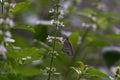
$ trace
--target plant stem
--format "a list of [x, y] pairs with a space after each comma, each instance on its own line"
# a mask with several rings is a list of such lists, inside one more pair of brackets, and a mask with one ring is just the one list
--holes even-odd
[[54, 57], [54, 53], [56, 45], [56, 42], [57, 30], [55, 32], [55, 38], [53, 44], [53, 51], [51, 52], [53, 52], [51, 57], [50, 66], [50, 70], [48, 75], [48, 79], [46, 80], [50, 80], [51, 78], [51, 73], [53, 61]]
[[[50, 70], [48, 76], [48, 79], [46, 80], [50, 80], [51, 79], [51, 75], [52, 71], [51, 70], [52, 70], [52, 66], [54, 58], [54, 53], [56, 45], [56, 40], [58, 29], [57, 31], [58, 25], [59, 24], [55, 24], [56, 29], [55, 32], [55, 37], [54, 35], [55, 38], [53, 42], [53, 48], [51, 56], [50, 66]], [[59, 12], [59, 6], [55, 7], [56, 14], [57, 13]], [[54, 20], [57, 21], [58, 21], [58, 14], [53, 15], [55, 16]], [[60, 0], [57, 0], [57, 4], [59, 4]]]

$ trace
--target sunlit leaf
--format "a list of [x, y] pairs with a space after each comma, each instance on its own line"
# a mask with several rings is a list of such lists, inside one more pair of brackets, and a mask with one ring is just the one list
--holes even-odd
[[83, 12], [87, 13], [88, 14], [92, 14], [93, 12], [93, 10], [89, 8], [85, 8], [84, 10], [83, 8]]
[[73, 45], [77, 44], [79, 37], [79, 33], [77, 32], [72, 33], [69, 37], [69, 41], [70, 39], [71, 45], [75, 46]]
[[88, 68], [87, 73], [88, 76], [94, 76], [102, 78], [108, 78], [108, 75], [94, 68]]
[[31, 2], [21, 2], [16, 4], [14, 9], [13, 12], [15, 14], [20, 13], [26, 10], [30, 7]]
[[106, 38], [112, 40], [120, 40], [120, 34], [110, 34], [112, 35], [107, 35]]
[[31, 26], [19, 25], [18, 25], [13, 28], [15, 29], [23, 29], [33, 32], [35, 32], [33, 27]]
[[102, 40], [101, 40], [95, 39], [97, 40], [92, 40], [89, 44], [89, 46], [101, 46], [99, 47], [104, 46], [109, 46], [110, 45], [109, 42]]
[[42, 74], [42, 70], [41, 69], [29, 68], [25, 68], [19, 67], [15, 69], [16, 73], [17, 73], [24, 76], [30, 76], [41, 75]]

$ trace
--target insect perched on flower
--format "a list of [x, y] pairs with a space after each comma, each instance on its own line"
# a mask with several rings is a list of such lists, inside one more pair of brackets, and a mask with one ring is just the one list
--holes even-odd
[[70, 43], [68, 38], [66, 38], [63, 44], [62, 49], [63, 52], [68, 54], [69, 56], [73, 56], [73, 50], [71, 44], [72, 43]]

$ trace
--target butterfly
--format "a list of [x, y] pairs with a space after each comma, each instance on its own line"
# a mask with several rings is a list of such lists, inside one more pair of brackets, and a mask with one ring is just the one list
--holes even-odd
[[70, 43], [68, 38], [66, 38], [63, 44], [62, 49], [63, 52], [68, 54], [69, 56], [73, 56], [73, 50], [71, 44], [72, 43]]

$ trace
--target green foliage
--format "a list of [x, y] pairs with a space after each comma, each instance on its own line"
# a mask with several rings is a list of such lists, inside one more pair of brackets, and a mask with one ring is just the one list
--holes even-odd
[[110, 77], [106, 74], [94, 68], [88, 68], [87, 72], [87, 76], [94, 76], [102, 78], [106, 78]]
[[27, 30], [33, 32], [35, 32], [33, 27], [31, 26], [22, 25], [18, 25], [13, 28], [15, 29], [22, 29]]
[[19, 2], [21, 3], [17, 3], [13, 11], [13, 14], [17, 14], [22, 12], [26, 10], [30, 7], [31, 3], [32, 2]]
[[42, 74], [42, 70], [38, 69], [30, 68], [26, 68], [18, 67], [16, 68], [15, 69], [16, 73], [24, 76], [34, 76], [41, 75]]
[[[88, 0], [33, 0], [29, 0], [22, 2], [21, 0], [17, 0], [15, 7], [12, 3], [12, 0], [8, 1], [9, 0], [1, 0], [0, 6], [1, 10], [0, 25], [0, 80], [80, 80], [84, 79], [91, 80], [102, 80], [110, 78], [109, 74], [111, 75], [111, 79], [114, 80], [119, 79], [119, 74], [120, 54], [119, 50], [120, 38], [119, 29], [120, 17], [115, 10], [119, 8], [113, 5], [113, 7], [109, 5], [103, 9], [98, 9], [101, 8], [102, 4], [107, 4], [102, 0], [94, 0], [96, 1]], [[70, 56], [65, 53], [64, 55], [61, 49], [65, 38], [62, 36], [68, 37], [73, 49], [73, 56]], [[26, 18], [30, 15], [33, 17], [29, 21], [36, 22], [33, 27], [22, 20]], [[112, 74], [110, 68], [117, 65], [119, 67], [115, 68], [116, 72]], [[102, 68], [107, 70], [106, 74], [102, 72], [98, 68]], [[110, 3], [114, 2], [117, 6], [117, 0], [111, 0]], [[114, 50], [106, 50], [106, 48], [112, 47], [112, 46]], [[66, 49], [69, 53], [69, 48], [66, 47]], [[50, 16], [53, 19], [50, 22]], [[36, 24], [38, 20], [40, 23]], [[110, 10], [106, 10], [108, 7]], [[44, 24], [41, 24], [41, 20]], [[12, 42], [13, 39], [16, 42]], [[49, 11], [51, 15], [53, 16], [49, 15]], [[114, 8], [113, 11], [111, 8]], [[65, 27], [64, 24], [62, 24], [65, 23]]]
[[47, 36], [48, 36], [48, 33], [47, 26], [43, 25], [37, 25], [36, 27], [35, 25], [34, 31], [35, 29], [35, 34], [34, 34], [36, 39], [41, 41], [45, 41]]
[[72, 47], [73, 46], [77, 44], [79, 37], [79, 33], [77, 32], [73, 32], [75, 33], [72, 33], [69, 37]]
[[74, 72], [75, 70], [78, 75], [78, 80], [85, 77], [85, 76], [88, 77], [95, 76], [93, 77], [106, 78], [110, 77], [106, 74], [94, 68], [89, 67], [84, 65], [80, 60], [78, 63], [77, 61], [77, 66], [75, 67], [70, 67], [74, 70]]

